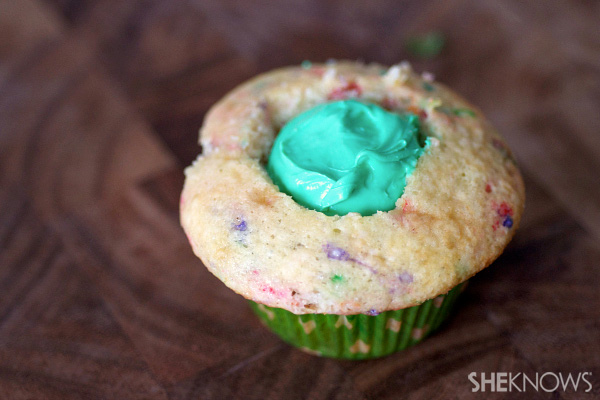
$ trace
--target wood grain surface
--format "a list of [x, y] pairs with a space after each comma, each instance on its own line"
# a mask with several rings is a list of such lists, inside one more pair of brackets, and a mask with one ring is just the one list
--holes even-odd
[[[0, 399], [362, 399], [507, 398], [576, 399], [600, 397], [600, 2], [586, 1], [357, 1], [65, 0], [0, 0]], [[429, 71], [482, 108], [510, 144], [525, 175], [528, 197], [523, 225], [507, 250], [492, 266], [475, 277], [463, 297], [459, 311], [443, 330], [421, 345], [378, 361], [348, 362], [313, 357], [287, 346], [261, 326], [244, 302], [205, 270], [190, 248], [178, 223], [178, 197], [183, 180], [182, 169], [198, 154], [197, 131], [208, 108], [226, 92], [253, 75], [280, 66], [331, 58], [359, 59], [389, 64], [408, 58], [419, 71]], [[591, 373], [592, 391], [473, 393], [469, 372]], [[442, 32], [447, 40], [441, 54], [431, 59], [419, 59], [406, 50], [407, 38], [432, 31]]]

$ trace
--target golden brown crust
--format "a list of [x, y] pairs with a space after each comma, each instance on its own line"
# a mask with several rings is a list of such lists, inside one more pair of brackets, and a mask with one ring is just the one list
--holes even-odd
[[[237, 88], [214, 106], [207, 116], [200, 137], [205, 151], [186, 172], [186, 183], [182, 194], [181, 221], [195, 252], [210, 270], [228, 286], [245, 297], [269, 306], [285, 308], [295, 313], [353, 314], [409, 307], [446, 292], [490, 264], [503, 250], [512, 237], [520, 220], [524, 203], [523, 181], [507, 146], [477, 109], [442, 85], [427, 81], [412, 72], [406, 64], [390, 67], [341, 62], [327, 65], [315, 65], [310, 68], [290, 67], [259, 76]], [[397, 111], [409, 110], [419, 114], [430, 141], [394, 210], [364, 217], [354, 213], [332, 217], [302, 207], [273, 184], [263, 167], [275, 134], [284, 123], [297, 114], [319, 103], [343, 97], [357, 97]]]

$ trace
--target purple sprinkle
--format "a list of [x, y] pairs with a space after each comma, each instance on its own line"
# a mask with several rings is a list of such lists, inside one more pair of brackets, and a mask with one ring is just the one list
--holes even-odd
[[372, 316], [376, 316], [380, 314], [379, 312], [374, 309], [372, 309], [368, 311], [367, 310], [366, 314]]
[[247, 225], [245, 220], [242, 220], [240, 223], [236, 224], [233, 225], [233, 229], [237, 230], [238, 231], [242, 231], [242, 232], [247, 230]]
[[513, 221], [511, 217], [507, 215], [503, 222], [503, 226], [507, 228], [511, 228], [513, 225]]
[[402, 273], [398, 275], [398, 278], [401, 283], [412, 283], [413, 281], [413, 277], [410, 273], [406, 272], [402, 272]]
[[327, 253], [327, 257], [330, 259], [338, 260], [342, 261], [346, 261], [350, 260], [350, 256], [348, 252], [347, 252], [341, 248], [328, 244], [323, 246], [324, 251]]

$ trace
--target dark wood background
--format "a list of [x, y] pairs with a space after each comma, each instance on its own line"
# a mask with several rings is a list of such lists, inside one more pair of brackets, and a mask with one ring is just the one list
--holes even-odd
[[[484, 393], [472, 393], [469, 372], [591, 372], [592, 392], [519, 393], [497, 394], [498, 398], [578, 399], [600, 397], [600, 3], [593, 1], [482, 1], [478, 0], [328, 1], [0, 0], [0, 399], [241, 399], [486, 398]], [[419, 71], [427, 70], [480, 106], [511, 144], [525, 175], [528, 199], [522, 227], [504, 255], [474, 279], [464, 295], [461, 309], [444, 330], [418, 347], [383, 359], [363, 362], [344, 362], [310, 356], [283, 344], [259, 324], [244, 301], [208, 273], [193, 255], [178, 224], [178, 196], [183, 181], [182, 170], [198, 154], [197, 131], [209, 106], [243, 80], [274, 67], [332, 58], [360, 59], [390, 64], [408, 58]], [[440, 56], [420, 60], [406, 51], [406, 38], [432, 31], [443, 31], [447, 42]]]

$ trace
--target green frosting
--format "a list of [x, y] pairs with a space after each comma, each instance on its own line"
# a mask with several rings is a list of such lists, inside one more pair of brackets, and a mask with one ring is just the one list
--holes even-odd
[[397, 114], [389, 112], [374, 104], [360, 102], [355, 100], [343, 100], [319, 105], [295, 117], [282, 128], [273, 145], [268, 164], [268, 173], [280, 190], [292, 196], [296, 202], [308, 208], [320, 211], [327, 215], [344, 215], [350, 212], [357, 212], [364, 216], [393, 209], [397, 200], [403, 194], [407, 177], [415, 168], [425, 145], [419, 139], [419, 121], [417, 116], [411, 113]]

